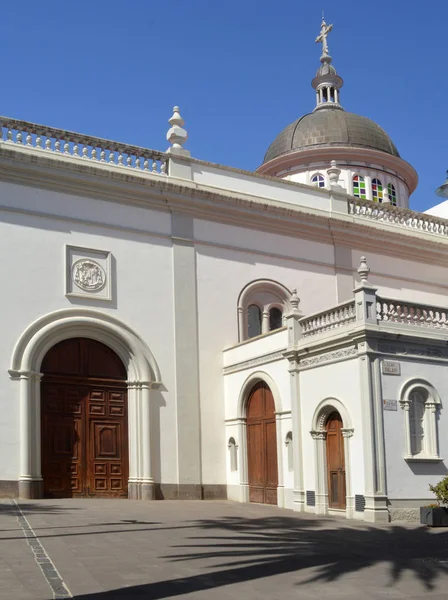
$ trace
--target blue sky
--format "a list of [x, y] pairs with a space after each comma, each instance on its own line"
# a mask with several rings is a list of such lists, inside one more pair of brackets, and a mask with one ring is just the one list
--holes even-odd
[[347, 110], [367, 116], [382, 126], [394, 140], [403, 158], [412, 164], [419, 173], [420, 183], [410, 202], [413, 209], [424, 210], [439, 201], [433, 190], [444, 181], [448, 162], [446, 143], [448, 130], [447, 105], [448, 92], [446, 24], [448, 20], [448, 2], [441, 0], [422, 2], [399, 0], [353, 1], [253, 0], [134, 0], [126, 2], [115, 0], [5, 0], [2, 4], [2, 34], [0, 44], [3, 71], [0, 112], [5, 115], [161, 150], [167, 147], [165, 136], [173, 104], [179, 104], [189, 133], [188, 147], [197, 158], [250, 170], [258, 167], [269, 144], [286, 125], [314, 108], [315, 98], [310, 82], [319, 64], [320, 48], [314, 41], [319, 30], [322, 7], [327, 21], [335, 26], [328, 40], [334, 64], [345, 82], [340, 100]]

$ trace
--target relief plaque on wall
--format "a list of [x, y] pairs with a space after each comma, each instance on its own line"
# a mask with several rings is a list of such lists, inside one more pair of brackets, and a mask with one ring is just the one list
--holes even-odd
[[70, 246], [65, 246], [65, 264], [66, 296], [73, 297], [89, 298], [101, 300], [111, 300], [111, 271], [110, 267], [111, 259], [110, 252], [95, 249]]

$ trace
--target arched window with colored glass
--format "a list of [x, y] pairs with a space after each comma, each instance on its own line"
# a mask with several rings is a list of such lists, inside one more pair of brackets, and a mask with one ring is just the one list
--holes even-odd
[[380, 180], [376, 178], [372, 180], [372, 200], [378, 202], [382, 202], [383, 200], [383, 188], [382, 184]]
[[325, 187], [325, 181], [324, 177], [320, 174], [315, 174], [311, 179], [311, 183], [317, 187], [321, 188]]
[[363, 177], [359, 175], [355, 175], [352, 180], [353, 184], [353, 194], [354, 196], [362, 199], [366, 199], [366, 187], [364, 177]]
[[395, 187], [392, 183], [389, 183], [387, 187], [388, 191], [389, 199], [391, 204], [395, 206], [397, 205], [397, 199]]

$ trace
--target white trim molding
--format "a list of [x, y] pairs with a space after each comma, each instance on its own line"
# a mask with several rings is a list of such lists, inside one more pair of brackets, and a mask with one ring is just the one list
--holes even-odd
[[89, 309], [78, 308], [61, 310], [49, 314], [32, 323], [23, 333], [14, 349], [9, 373], [11, 378], [20, 382], [21, 448], [19, 487], [20, 496], [26, 498], [41, 498], [43, 490], [41, 466], [40, 371], [42, 361], [49, 349], [62, 340], [77, 337], [86, 337], [103, 343], [115, 351], [122, 361], [127, 371], [128, 383], [129, 445], [129, 497], [136, 499], [153, 499], [154, 485], [151, 468], [150, 411], [151, 390], [162, 388], [161, 376], [157, 363], [145, 342], [130, 328], [114, 317]]
[[441, 406], [440, 396], [434, 387], [424, 379], [414, 378], [405, 382], [400, 391], [399, 402], [404, 412], [405, 444], [405, 460], [410, 462], [417, 461], [425, 461], [431, 462], [443, 460], [439, 455], [437, 424], [437, 413]]

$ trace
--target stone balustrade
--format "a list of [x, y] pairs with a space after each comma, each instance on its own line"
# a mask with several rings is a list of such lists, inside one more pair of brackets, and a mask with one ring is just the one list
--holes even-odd
[[116, 166], [131, 169], [138, 172], [162, 175], [167, 175], [168, 165], [168, 154], [140, 147], [80, 134], [10, 118], [0, 117], [0, 143], [5, 146], [10, 144], [15, 146], [49, 153], [106, 165]]
[[355, 303], [354, 299], [340, 304], [330, 309], [301, 318], [299, 321], [302, 331], [302, 337], [309, 337], [352, 324], [356, 321]]
[[429, 328], [443, 330], [448, 330], [448, 309], [396, 300], [377, 298], [377, 321], [379, 324], [384, 323], [396, 323], [405, 325]]
[[410, 229], [444, 236], [448, 236], [448, 220], [441, 218], [413, 211], [409, 209], [398, 207], [385, 203], [379, 203], [355, 198], [348, 200], [348, 212], [349, 214], [383, 223], [391, 224]]

